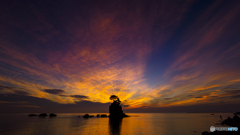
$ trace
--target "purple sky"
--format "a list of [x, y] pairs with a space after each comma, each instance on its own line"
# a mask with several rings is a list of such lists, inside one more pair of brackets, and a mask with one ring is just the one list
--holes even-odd
[[119, 97], [126, 112], [229, 112], [238, 111], [240, 98], [240, 26], [240, 1], [216, 1], [188, 0], [178, 1], [140, 0], [132, 1], [126, 0], [102, 1], [94, 0], [70, 1], [60, 0], [56, 1], [34, 0], [18, 1], [10, 0], [1, 2], [0, 9], [0, 101], [1, 112], [108, 112], [108, 107], [111, 102], [109, 98], [113, 93]]

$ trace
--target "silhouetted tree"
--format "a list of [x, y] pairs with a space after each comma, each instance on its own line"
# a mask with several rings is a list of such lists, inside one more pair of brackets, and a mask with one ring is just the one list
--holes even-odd
[[121, 102], [118, 97], [119, 96], [113, 95], [111, 95], [110, 100], [113, 100], [113, 104], [114, 103], [119, 105]]
[[121, 101], [119, 100], [118, 96], [114, 95], [111, 95], [110, 98], [110, 100], [113, 100], [113, 103], [109, 106], [109, 110], [110, 114], [109, 117], [112, 118], [118, 118], [129, 117], [123, 113], [122, 108], [120, 105]]

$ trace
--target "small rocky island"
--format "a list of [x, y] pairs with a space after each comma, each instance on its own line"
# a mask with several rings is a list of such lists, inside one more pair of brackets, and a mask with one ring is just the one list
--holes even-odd
[[[35, 116], [44, 117], [49, 116], [45, 113], [42, 113], [38, 115], [36, 114], [30, 114], [27, 116], [31, 117]], [[50, 113], [49, 117], [56, 117], [57, 115], [53, 113]]]
[[218, 131], [210, 132], [206, 131], [202, 132], [202, 135], [240, 135], [240, 129], [239, 131], [240, 125], [240, 117], [236, 115], [238, 115], [238, 113], [234, 113], [234, 114], [233, 118], [231, 118], [229, 117], [221, 122], [221, 125], [226, 125], [230, 127], [237, 127], [238, 129], [238, 131]]
[[110, 112], [109, 118], [118, 119], [120, 119], [124, 117], [130, 117], [124, 113], [123, 112], [122, 107], [120, 105], [121, 101], [119, 100], [118, 96], [114, 95], [111, 95], [110, 100], [113, 100], [113, 102], [109, 107], [109, 114]]
[[[118, 96], [114, 95], [111, 95], [110, 100], [113, 100], [113, 102], [109, 107], [109, 111], [110, 115], [108, 116], [105, 114], [101, 114], [103, 115], [97, 114], [98, 119], [100, 117], [108, 117], [112, 119], [121, 119], [125, 117], [130, 117], [124, 113], [123, 112], [122, 107], [120, 105], [121, 101], [119, 100]], [[82, 117], [85, 118], [90, 118], [95, 116], [87, 114], [86, 114]], [[79, 115], [78, 117], [80, 117]]]

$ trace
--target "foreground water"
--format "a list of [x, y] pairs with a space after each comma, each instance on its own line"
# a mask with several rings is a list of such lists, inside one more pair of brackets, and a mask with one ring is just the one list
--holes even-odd
[[[85, 119], [82, 116], [85, 114], [79, 113], [57, 113], [58, 117], [51, 118], [47, 117], [43, 118], [37, 116], [35, 117], [28, 117], [27, 114], [0, 114], [0, 134], [3, 135], [83, 135], [87, 134], [98, 135], [146, 135], [144, 134], [153, 135], [200, 135], [204, 131], [209, 131], [210, 126], [221, 126], [215, 124], [220, 122], [220, 114], [225, 120], [228, 116], [232, 117], [234, 115], [230, 113], [215, 113], [214, 115], [210, 115], [210, 113], [126, 113], [132, 117], [122, 119], [121, 121], [114, 122], [109, 120], [109, 118], [97, 118], [97, 117]], [[96, 115], [98, 113], [88, 113], [92, 115]], [[79, 119], [78, 116], [81, 116]]]

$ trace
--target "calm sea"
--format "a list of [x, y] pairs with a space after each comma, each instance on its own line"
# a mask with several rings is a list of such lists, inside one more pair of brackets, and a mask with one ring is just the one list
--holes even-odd
[[[0, 134], [3, 135], [86, 135], [147, 135], [200, 135], [204, 131], [209, 131], [210, 126], [222, 126], [215, 124], [220, 122], [220, 114], [225, 120], [228, 116], [232, 117], [234, 115], [230, 113], [215, 113], [214, 115], [210, 115], [210, 113], [126, 113], [132, 117], [122, 119], [121, 121], [114, 122], [109, 120], [109, 118], [97, 118], [97, 117], [85, 119], [82, 116], [85, 114], [81, 113], [57, 113], [58, 116], [53, 118], [45, 117], [46, 118], [34, 117], [28, 117], [27, 114], [0, 114]], [[89, 114], [95, 115], [98, 113], [90, 113]], [[78, 116], [81, 116], [79, 119]]]

